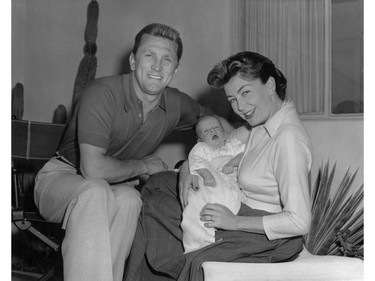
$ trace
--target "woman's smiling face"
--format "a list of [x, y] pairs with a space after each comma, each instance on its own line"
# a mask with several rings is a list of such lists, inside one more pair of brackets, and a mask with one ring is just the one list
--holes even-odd
[[227, 98], [236, 114], [248, 122], [251, 126], [255, 126], [263, 124], [273, 115], [273, 105], [270, 93], [272, 93], [274, 84], [274, 80], [271, 76], [265, 84], [258, 78], [251, 80], [246, 80], [237, 74], [230, 79], [224, 86], [224, 88]]

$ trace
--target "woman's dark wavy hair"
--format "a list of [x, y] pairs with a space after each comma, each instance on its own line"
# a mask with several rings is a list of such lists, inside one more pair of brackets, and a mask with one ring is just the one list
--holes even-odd
[[167, 25], [159, 23], [151, 23], [143, 28], [139, 31], [135, 38], [135, 42], [133, 48], [133, 54], [135, 55], [140, 45], [141, 39], [144, 34], [148, 34], [154, 36], [165, 38], [177, 43], [177, 57], [179, 62], [181, 58], [183, 50], [183, 45], [178, 31]]
[[266, 57], [255, 52], [245, 51], [246, 52], [241, 52], [231, 56], [215, 66], [209, 73], [207, 79], [208, 84], [217, 88], [221, 88], [234, 76], [238, 74], [245, 80], [251, 80], [259, 78], [265, 84], [271, 76], [275, 79], [276, 88], [276, 92], [281, 99], [285, 99], [287, 84], [287, 80], [279, 69], [275, 67], [274, 63]]

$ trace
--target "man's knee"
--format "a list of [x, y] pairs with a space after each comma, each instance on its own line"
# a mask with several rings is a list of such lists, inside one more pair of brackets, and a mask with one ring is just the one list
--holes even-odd
[[88, 180], [84, 183], [88, 186], [87, 187], [79, 196], [78, 194], [78, 200], [84, 200], [88, 203], [92, 202], [92, 203], [96, 204], [99, 202], [106, 202], [107, 204], [111, 204], [111, 203], [114, 199], [114, 195], [111, 191], [110, 187], [107, 181], [99, 179], [94, 179], [96, 180]]
[[114, 191], [116, 204], [120, 206], [123, 209], [131, 210], [136, 212], [139, 214], [141, 210], [142, 204], [142, 202], [140, 194], [135, 188], [128, 186], [118, 186]]
[[99, 192], [108, 192], [106, 191], [110, 190], [110, 186], [108, 182], [106, 180], [100, 179], [88, 179], [90, 180], [85, 180], [85, 183], [88, 187], [86, 191], [90, 191], [94, 193]]
[[89, 221], [98, 218], [98, 213], [100, 217], [105, 214], [105, 212], [113, 202], [114, 194], [111, 192], [109, 184], [103, 180], [85, 180], [84, 184], [80, 187], [80, 191], [69, 203], [66, 210], [63, 222], [63, 228], [65, 229], [69, 223], [75, 227], [80, 225], [76, 222]]

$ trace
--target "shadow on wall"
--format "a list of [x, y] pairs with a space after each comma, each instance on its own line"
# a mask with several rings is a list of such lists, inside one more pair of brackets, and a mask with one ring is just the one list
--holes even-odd
[[362, 101], [344, 100], [335, 106], [332, 111], [333, 114], [337, 114], [354, 113], [363, 113], [363, 103]]
[[131, 72], [129, 61], [130, 54], [132, 53], [132, 49], [129, 49], [123, 56], [120, 61], [117, 72], [119, 75], [123, 74], [127, 74]]
[[197, 101], [202, 105], [212, 110], [215, 114], [223, 117], [229, 121], [233, 126], [237, 127], [248, 124], [234, 112], [231, 106], [226, 97], [225, 93], [223, 89], [216, 89], [208, 87], [198, 95]]

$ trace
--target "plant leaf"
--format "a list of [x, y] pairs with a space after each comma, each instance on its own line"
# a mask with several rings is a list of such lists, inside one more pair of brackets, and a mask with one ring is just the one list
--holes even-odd
[[[336, 162], [331, 170], [329, 168], [329, 160], [326, 164], [322, 163], [315, 182], [314, 188], [310, 189], [310, 194], [312, 202], [312, 218], [310, 230], [308, 234], [304, 236], [306, 248], [313, 254], [353, 255], [353, 249], [359, 252], [354, 255], [364, 256], [360, 253], [363, 242], [363, 207], [359, 208], [363, 201], [363, 183], [354, 194], [348, 194], [352, 189], [354, 180], [358, 170], [351, 176], [350, 167], [344, 175], [342, 180], [337, 189], [332, 188], [336, 166]], [[341, 244], [344, 240], [349, 249], [344, 249]], [[337, 236], [339, 232], [344, 234], [339, 241]]]

